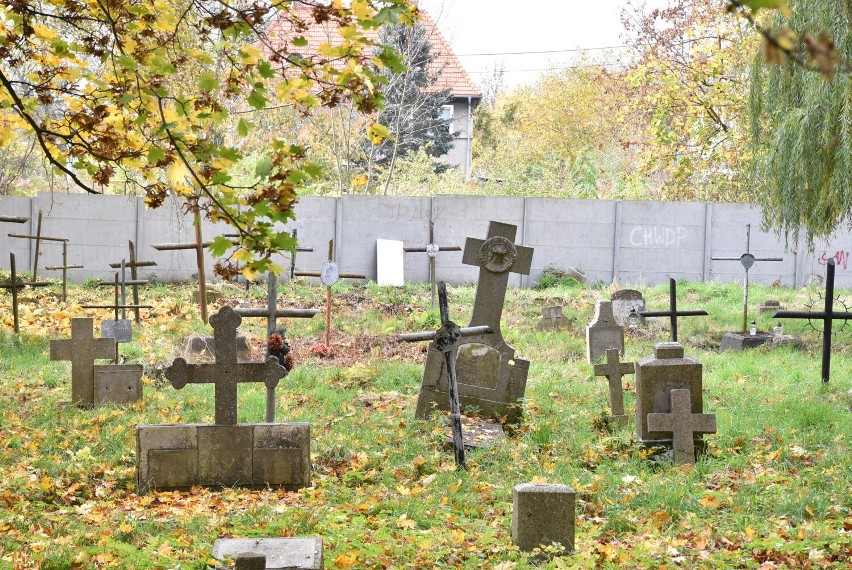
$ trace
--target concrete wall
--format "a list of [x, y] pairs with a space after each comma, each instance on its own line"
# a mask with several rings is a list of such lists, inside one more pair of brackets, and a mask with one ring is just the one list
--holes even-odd
[[[852, 288], [852, 232], [843, 230], [807, 252], [801, 243], [785, 244], [782, 238], [760, 231], [761, 211], [752, 205], [557, 199], [479, 196], [394, 197], [349, 196], [338, 198], [307, 197], [296, 205], [297, 222], [279, 228], [284, 232], [298, 226], [300, 243], [315, 250], [297, 254], [297, 269], [317, 270], [328, 256], [328, 240], [335, 239], [335, 256], [343, 272], [361, 274], [376, 279], [376, 239], [396, 239], [414, 247], [428, 244], [430, 220], [433, 224], [436, 244], [464, 246], [466, 237], [484, 238], [490, 219], [519, 226], [515, 242], [535, 249], [530, 276], [511, 275], [510, 286], [534, 285], [547, 265], [582, 270], [590, 281], [617, 281], [622, 284], [654, 284], [666, 281], [670, 276], [690, 280], [740, 281], [744, 272], [739, 262], [711, 259], [715, 257], [739, 257], [746, 249], [746, 224], [751, 224], [750, 251], [758, 258], [782, 257], [783, 261], [757, 261], [750, 271], [750, 281], [769, 284], [777, 280], [787, 286], [801, 286], [809, 274], [824, 275], [828, 258], [837, 260], [837, 285]], [[156, 251], [152, 244], [194, 241], [192, 219], [173, 201], [156, 210], [147, 210], [139, 197], [42, 194], [36, 197], [0, 197], [0, 215], [31, 216], [27, 224], [0, 223], [0, 267], [9, 269], [9, 251], [16, 254], [19, 272], [31, 271], [34, 241], [7, 237], [8, 233], [35, 234], [38, 211], [43, 211], [42, 235], [69, 239], [69, 263], [85, 265], [85, 269], [69, 271], [70, 279], [103, 278], [110, 274], [108, 264], [128, 257], [128, 239], [136, 242], [139, 259], [156, 261], [158, 266], [144, 271], [164, 280], [188, 279], [197, 272], [194, 251]], [[441, 252], [436, 263], [437, 278], [453, 283], [476, 282], [478, 268], [461, 264], [462, 252]], [[428, 280], [428, 256], [420, 253], [405, 254], [405, 280], [420, 282]], [[43, 241], [39, 257], [39, 276], [54, 277], [60, 272], [43, 270], [46, 266], [61, 265], [62, 245]], [[203, 223], [204, 239], [229, 232], [227, 225]], [[212, 279], [213, 258], [206, 254], [207, 274]], [[274, 261], [287, 268], [290, 259], [282, 256]]]

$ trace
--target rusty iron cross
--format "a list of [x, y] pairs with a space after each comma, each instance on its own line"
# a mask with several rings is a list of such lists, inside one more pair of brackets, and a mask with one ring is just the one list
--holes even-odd
[[670, 318], [671, 332], [671, 342], [678, 342], [678, 317], [697, 316], [706, 316], [709, 314], [704, 310], [695, 310], [677, 311], [677, 297], [676, 282], [674, 278], [669, 278], [670, 289], [669, 298], [670, 303], [668, 311], [639, 311], [638, 314], [644, 317], [648, 318], [668, 316]]

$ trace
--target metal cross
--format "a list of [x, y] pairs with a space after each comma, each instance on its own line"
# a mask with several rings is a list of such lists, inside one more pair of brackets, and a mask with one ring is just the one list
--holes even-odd
[[[138, 275], [137, 268], [142, 267], [149, 267], [158, 265], [153, 261], [137, 261], [136, 248], [133, 241], [129, 239], [129, 262], [125, 264], [124, 261], [108, 264], [112, 268], [120, 268], [123, 263], [125, 267], [129, 267], [131, 272], [131, 282], [133, 302], [134, 305], [139, 305], [138, 284], [132, 283], [138, 280]], [[140, 313], [138, 307], [134, 309], [135, 322], [140, 323]]]
[[823, 321], [823, 342], [821, 375], [823, 383], [829, 383], [830, 371], [831, 341], [833, 320], [852, 320], [852, 312], [837, 312], [833, 311], [835, 276], [835, 262], [832, 258], [827, 261], [827, 272], [825, 288], [824, 310], [819, 312], [797, 311], [777, 311], [772, 318], [803, 318]]
[[237, 328], [243, 319], [226, 305], [215, 315], [209, 319], [214, 331], [215, 351], [215, 362], [211, 364], [188, 364], [184, 358], [177, 358], [166, 371], [166, 376], [176, 389], [181, 389], [188, 383], [213, 383], [215, 387], [215, 424], [220, 425], [237, 425], [237, 391], [238, 383], [253, 382], [264, 382], [267, 387], [274, 387], [286, 374], [286, 370], [275, 357], [268, 357], [265, 362], [255, 362], [241, 363], [237, 361], [236, 344]]
[[14, 330], [15, 334], [19, 333], [18, 293], [18, 289], [22, 289], [27, 286], [36, 287], [51, 285], [49, 282], [29, 282], [19, 281], [16, 272], [16, 266], [15, 255], [10, 252], [10, 280], [6, 283], [0, 283], [0, 289], [10, 289], [12, 296], [12, 303]]
[[110, 338], [95, 338], [93, 334], [93, 318], [71, 318], [71, 339], [50, 340], [50, 360], [71, 360], [72, 390], [72, 401], [79, 406], [94, 406], [94, 359], [113, 359], [115, 348], [115, 340]]
[[750, 251], [750, 232], [751, 224], [746, 224], [747, 231], [746, 236], [746, 251], [740, 257], [711, 257], [712, 260], [739, 261], [745, 270], [744, 282], [743, 311], [742, 331], [748, 331], [748, 299], [749, 277], [749, 270], [756, 261], [783, 261], [783, 258], [774, 257], [766, 258], [756, 258]]
[[67, 301], [67, 269], [82, 269], [84, 265], [69, 265], [67, 259], [67, 252], [68, 240], [63, 241], [62, 266], [46, 266], [45, 270], [62, 270], [62, 298], [63, 302]]
[[403, 247], [403, 253], [427, 253], [429, 257], [429, 276], [432, 294], [432, 307], [436, 307], [436, 259], [439, 252], [444, 251], [460, 251], [463, 249], [458, 246], [439, 246], [434, 243], [434, 222], [430, 221], [429, 226], [429, 242], [426, 246], [418, 247]]
[[[267, 347], [266, 356], [269, 357], [268, 337], [276, 332], [276, 319], [280, 317], [301, 318], [312, 318], [320, 311], [313, 309], [277, 309], [277, 302], [277, 277], [273, 272], [269, 272], [267, 276], [268, 294], [266, 308], [236, 308], [235, 312], [242, 317], [267, 317]], [[270, 423], [274, 422], [275, 412], [275, 386], [267, 387], [266, 410], [266, 422]]]
[[661, 317], [666, 316], [670, 317], [671, 329], [671, 342], [678, 342], [677, 317], [700, 316], [708, 316], [707, 312], [703, 310], [696, 310], [678, 311], [677, 308], [676, 282], [674, 278], [670, 278], [669, 282], [670, 286], [670, 307], [668, 311], [638, 311], [638, 314], [646, 318]]
[[405, 334], [399, 335], [399, 340], [409, 342], [429, 340], [434, 342], [436, 348], [444, 354], [449, 380], [449, 390], [450, 412], [452, 426], [454, 454], [457, 466], [461, 469], [466, 469], [464, 450], [464, 446], [455, 362], [456, 358], [456, 351], [460, 338], [468, 336], [479, 336], [494, 332], [489, 326], [474, 326], [461, 328], [449, 319], [447, 295], [445, 282], [439, 282], [438, 287], [439, 304], [442, 326], [437, 331]]
[[326, 324], [325, 345], [330, 347], [331, 304], [332, 298], [332, 287], [340, 278], [349, 279], [366, 279], [366, 275], [347, 273], [340, 273], [338, 264], [334, 260], [334, 241], [332, 238], [328, 245], [328, 261], [324, 263], [320, 271], [294, 271], [293, 276], [315, 277], [319, 277], [326, 286]]
[[634, 363], [630, 362], [620, 363], [619, 349], [615, 348], [610, 348], [606, 350], [607, 362], [604, 364], [596, 364], [593, 368], [595, 376], [606, 376], [609, 385], [611, 413], [615, 417], [625, 416], [623, 394], [622, 375], [635, 374], [635, 368]]
[[674, 462], [684, 464], [693, 464], [695, 460], [694, 433], [717, 433], [716, 416], [713, 414], [693, 413], [691, 407], [691, 395], [689, 389], [672, 389], [670, 393], [670, 413], [649, 413], [647, 417], [648, 431], [672, 432], [672, 446], [674, 453]]
[[33, 240], [35, 241], [35, 253], [33, 263], [33, 268], [32, 281], [37, 282], [37, 275], [40, 245], [42, 241], [65, 242], [69, 241], [65, 238], [48, 237], [41, 235], [42, 219], [42, 212], [39, 210], [37, 225], [37, 230], [35, 235], [19, 234], [8, 233], [9, 237]]

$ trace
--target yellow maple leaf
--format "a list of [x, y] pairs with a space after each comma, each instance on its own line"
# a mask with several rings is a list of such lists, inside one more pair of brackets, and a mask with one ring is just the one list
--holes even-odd
[[342, 554], [337, 556], [334, 562], [335, 568], [343, 568], [341, 569], [349, 568], [353, 568], [357, 561], [357, 557]]

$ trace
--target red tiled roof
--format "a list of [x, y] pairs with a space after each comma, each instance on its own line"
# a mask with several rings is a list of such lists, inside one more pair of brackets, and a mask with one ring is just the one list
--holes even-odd
[[[277, 51], [288, 53], [298, 53], [304, 57], [318, 53], [320, 45], [327, 43], [333, 45], [340, 43], [341, 39], [334, 23], [328, 21], [318, 25], [313, 19], [310, 10], [304, 7], [292, 9], [308, 27], [303, 31], [297, 31], [287, 18], [279, 17], [271, 22], [266, 33], [269, 45]], [[452, 96], [482, 98], [482, 93], [471, 80], [449, 45], [431, 18], [425, 11], [421, 10], [420, 23], [425, 27], [427, 35], [431, 40], [433, 59], [429, 70], [435, 73], [440, 72], [434, 86], [435, 90], [449, 89]], [[307, 45], [300, 47], [288, 47], [289, 39], [302, 35], [307, 41]], [[365, 35], [372, 40], [378, 40], [378, 32], [369, 29]]]

